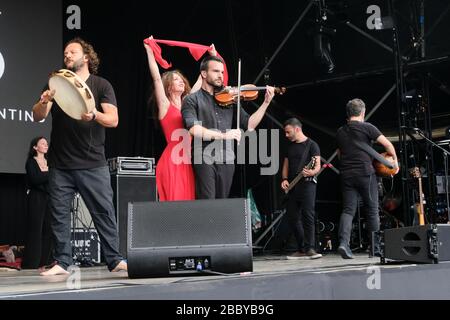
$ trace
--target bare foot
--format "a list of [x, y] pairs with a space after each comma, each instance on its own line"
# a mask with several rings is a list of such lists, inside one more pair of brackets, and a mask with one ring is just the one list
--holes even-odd
[[64, 269], [61, 266], [57, 265], [56, 265], [47, 271], [39, 273], [41, 274], [39, 275], [43, 276], [60, 275], [69, 275], [69, 272]]
[[55, 261], [53, 262], [52, 263], [48, 265], [40, 266], [38, 269], [39, 273], [43, 272], [50, 269], [58, 263]]
[[120, 261], [118, 265], [110, 272], [128, 271], [127, 270], [127, 263], [123, 260], [121, 261]]

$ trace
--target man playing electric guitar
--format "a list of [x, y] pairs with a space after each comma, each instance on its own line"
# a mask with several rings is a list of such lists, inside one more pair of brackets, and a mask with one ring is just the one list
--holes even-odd
[[[287, 205], [287, 211], [289, 224], [293, 231], [298, 245], [298, 251], [286, 258], [290, 259], [305, 259], [303, 258], [316, 259], [323, 256], [315, 251], [315, 211], [316, 183], [314, 177], [320, 170], [320, 150], [318, 144], [303, 134], [301, 122], [295, 118], [290, 118], [284, 124], [284, 129], [286, 138], [291, 141], [288, 147], [286, 156], [283, 163], [281, 188], [286, 191], [289, 190], [289, 197]], [[295, 187], [290, 186], [289, 181], [293, 181], [301, 173], [302, 180], [295, 181]], [[308, 167], [306, 165], [312, 158], [314, 166]]]

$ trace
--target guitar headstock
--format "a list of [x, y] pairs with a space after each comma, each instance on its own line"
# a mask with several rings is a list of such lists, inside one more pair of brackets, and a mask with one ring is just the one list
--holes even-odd
[[314, 168], [316, 163], [316, 159], [315, 157], [311, 157], [311, 159], [309, 163], [308, 163], [306, 167], [309, 171], [310, 170]]
[[421, 178], [421, 173], [419, 167], [415, 167], [410, 169], [410, 173], [413, 177], [419, 179], [417, 178]]

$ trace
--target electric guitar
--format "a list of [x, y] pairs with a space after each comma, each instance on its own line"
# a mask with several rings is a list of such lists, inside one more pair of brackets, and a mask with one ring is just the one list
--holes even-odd
[[419, 197], [419, 202], [417, 205], [416, 203], [419, 221], [419, 225], [423, 225], [425, 224], [424, 213], [424, 198], [422, 188], [422, 179], [420, 171], [421, 170], [417, 167], [413, 167], [415, 168], [410, 169], [410, 173], [414, 178], [418, 179]]
[[[300, 171], [296, 177], [289, 183], [289, 185], [285, 191], [285, 194], [287, 194], [294, 188], [297, 183], [301, 181], [302, 178], [304, 178], [303, 171]], [[306, 166], [307, 169], [310, 170], [314, 168], [316, 163], [316, 158], [314, 157], [312, 157], [310, 161]], [[315, 178], [314, 176], [314, 181], [316, 182]]]

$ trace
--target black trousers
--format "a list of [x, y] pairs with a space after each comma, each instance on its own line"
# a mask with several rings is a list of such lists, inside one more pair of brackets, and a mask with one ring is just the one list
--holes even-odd
[[36, 189], [31, 189], [28, 195], [28, 211], [24, 260], [22, 264], [22, 269], [36, 269], [43, 266], [49, 265], [52, 261], [53, 239], [50, 222], [51, 216], [48, 195], [47, 193]]
[[315, 249], [315, 211], [316, 189], [316, 183], [308, 181], [301, 181], [292, 192], [293, 194], [289, 196], [287, 207], [287, 211], [289, 224], [295, 236], [298, 246], [298, 250], [306, 252], [310, 249]]
[[212, 199], [227, 198], [229, 195], [234, 176], [235, 164], [193, 164], [193, 167], [195, 175], [196, 199]]
[[52, 229], [55, 239], [55, 259], [61, 267], [67, 269], [73, 262], [72, 258], [71, 235], [71, 206], [76, 190], [80, 193], [91, 215], [101, 241], [101, 248], [109, 270], [114, 269], [123, 258], [119, 253], [118, 249], [119, 245], [115, 212], [113, 204], [113, 194], [108, 167], [101, 167], [99, 168], [80, 170], [62, 170], [51, 168], [49, 172], [49, 189], [52, 214]]
[[368, 232], [379, 231], [380, 222], [379, 224], [378, 201], [378, 188], [376, 175], [372, 175], [355, 177], [343, 178], [342, 181], [343, 203], [343, 209], [340, 220], [339, 233], [339, 239], [341, 244], [349, 245], [352, 229], [352, 224], [358, 204], [358, 194], [360, 195], [364, 203], [363, 210], [366, 213]]

